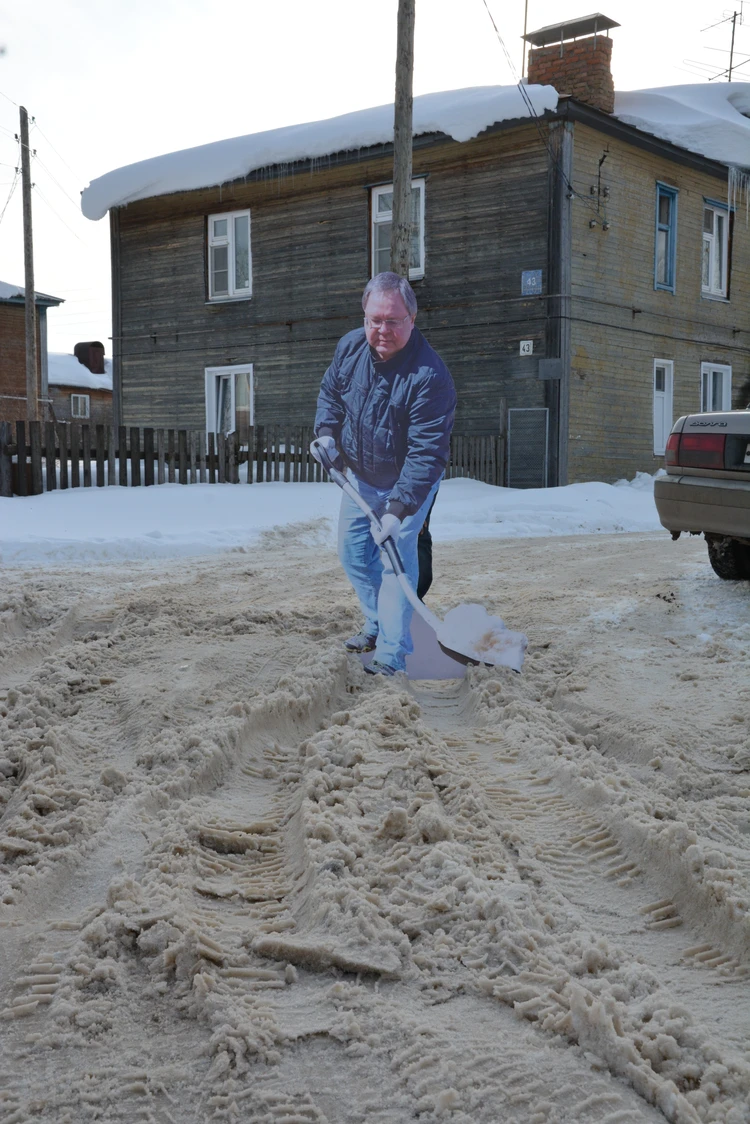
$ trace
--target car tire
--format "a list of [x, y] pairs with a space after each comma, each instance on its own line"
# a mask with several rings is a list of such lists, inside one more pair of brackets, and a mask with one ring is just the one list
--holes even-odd
[[706, 536], [709, 561], [715, 573], [723, 580], [750, 580], [750, 547], [731, 538], [722, 536]]

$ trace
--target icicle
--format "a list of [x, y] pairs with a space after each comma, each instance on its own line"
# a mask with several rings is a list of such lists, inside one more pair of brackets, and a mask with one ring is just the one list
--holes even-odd
[[750, 223], [750, 169], [730, 165], [728, 171], [728, 206], [730, 210], [735, 209], [744, 202], [746, 215], [746, 228]]

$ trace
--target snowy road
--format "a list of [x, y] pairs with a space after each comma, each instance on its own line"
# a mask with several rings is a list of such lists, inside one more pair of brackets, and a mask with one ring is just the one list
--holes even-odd
[[481, 602], [531, 638], [525, 673], [473, 670], [462, 684], [370, 681], [339, 642], [359, 625], [353, 598], [331, 550], [300, 548], [290, 527], [267, 535], [265, 550], [180, 561], [32, 571], [6, 569], [0, 604], [0, 1111], [0, 1123], [138, 1121], [162, 1124], [452, 1121], [456, 1124], [750, 1121], [750, 588], [720, 581], [708, 570], [703, 543], [655, 533], [440, 544], [430, 605], [440, 613], [462, 600]]

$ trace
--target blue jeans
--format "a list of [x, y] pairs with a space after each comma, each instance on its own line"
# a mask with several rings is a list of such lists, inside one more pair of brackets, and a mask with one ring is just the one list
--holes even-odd
[[[385, 553], [381, 553], [371, 534], [369, 520], [350, 497], [343, 493], [338, 525], [338, 553], [343, 567], [357, 595], [365, 618], [364, 631], [369, 635], [377, 636], [374, 658], [399, 670], [405, 670], [405, 658], [413, 649], [410, 632], [412, 609]], [[416, 590], [418, 575], [418, 536], [439, 486], [438, 480], [417, 512], [404, 518], [397, 542], [398, 551], [409, 583]], [[391, 489], [377, 489], [360, 480], [349, 471], [348, 480], [378, 516], [383, 514]]]

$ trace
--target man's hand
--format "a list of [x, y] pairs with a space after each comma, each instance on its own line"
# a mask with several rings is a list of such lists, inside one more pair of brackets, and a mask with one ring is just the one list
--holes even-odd
[[378, 545], [382, 545], [386, 538], [390, 537], [394, 543], [397, 541], [401, 527], [401, 520], [392, 513], [386, 513], [380, 518], [381, 527], [380, 531], [371, 523], [371, 533], [374, 540]]
[[324, 464], [319, 452], [319, 447], [324, 450], [333, 466], [339, 470], [342, 466], [341, 458], [333, 437], [329, 435], [324, 435], [313, 440], [310, 446], [310, 451], [315, 460], [322, 464]]

